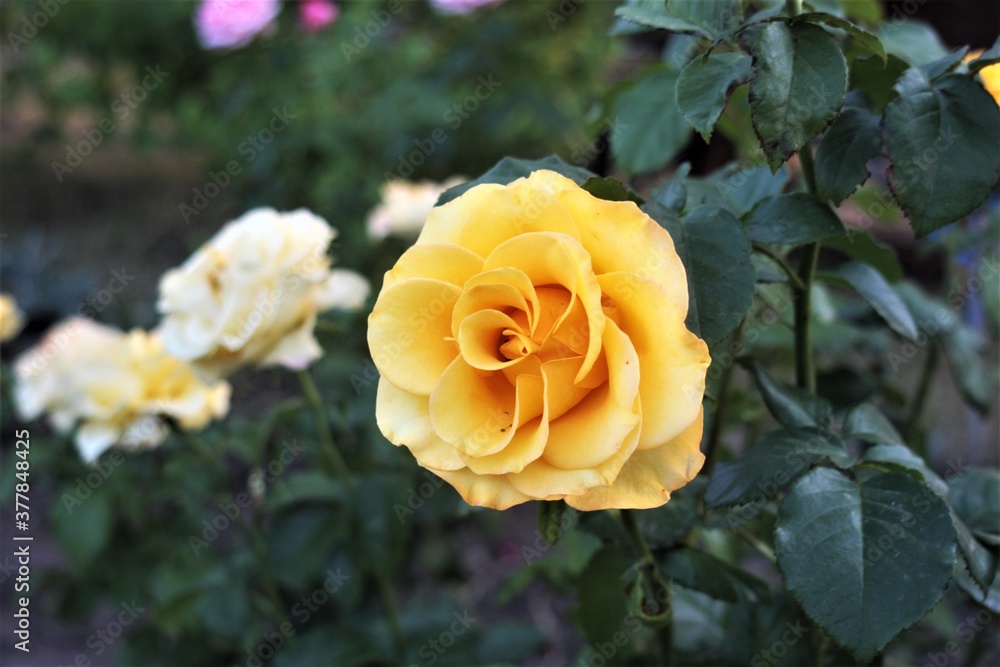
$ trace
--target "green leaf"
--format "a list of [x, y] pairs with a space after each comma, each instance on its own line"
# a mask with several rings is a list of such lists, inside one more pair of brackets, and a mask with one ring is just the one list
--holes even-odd
[[[356, 486], [356, 503], [354, 509], [354, 520], [361, 528], [361, 535], [353, 546], [356, 550], [358, 560], [373, 568], [389, 573], [398, 569], [407, 557], [406, 546], [408, 539], [408, 531], [413, 522], [403, 520], [408, 514], [400, 512], [413, 507], [410, 503], [413, 495], [417, 493], [415, 486], [407, 485], [413, 479], [389, 473], [355, 474]], [[424, 498], [418, 494], [418, 499]]]
[[571, 165], [565, 162], [558, 156], [554, 155], [539, 159], [532, 160], [509, 157], [504, 157], [486, 173], [474, 180], [452, 188], [441, 194], [436, 205], [440, 206], [460, 196], [477, 185], [492, 183], [506, 185], [520, 178], [529, 176], [533, 172], [539, 170], [550, 170], [561, 174], [581, 185], [595, 175], [585, 169]]
[[828, 272], [819, 273], [817, 277], [825, 281], [851, 287], [860, 294], [897, 334], [914, 341], [919, 333], [911, 311], [896, 291], [879, 272], [869, 265], [856, 262], [847, 262]]
[[481, 664], [523, 664], [528, 657], [538, 649], [546, 644], [547, 638], [539, 629], [529, 623], [514, 621], [491, 622], [486, 634], [478, 644], [477, 651], [481, 658]]
[[968, 70], [973, 73], [978, 72], [984, 68], [1000, 63], [1000, 37], [994, 43], [992, 47], [984, 52], [976, 58], [968, 63]]
[[846, 437], [853, 437], [873, 443], [880, 443], [906, 446], [902, 437], [886, 416], [876, 407], [868, 402], [852, 408], [845, 418], [842, 434]]
[[339, 667], [355, 667], [360, 665], [381, 664], [391, 664], [394, 658], [387, 654], [388, 649], [375, 643], [363, 633], [338, 623], [321, 623], [317, 621], [318, 628], [309, 627], [294, 636], [295, 641], [277, 652], [274, 658], [274, 667], [301, 667], [305, 665], [335, 665]]
[[540, 501], [538, 504], [538, 511], [537, 520], [539, 533], [548, 544], [553, 545], [559, 542], [561, 534], [561, 523], [567, 507], [566, 503], [560, 499], [556, 501]]
[[773, 174], [767, 166], [743, 166], [734, 164], [730, 167], [717, 171], [708, 178], [699, 180], [688, 179], [689, 205], [696, 203], [718, 206], [726, 209], [736, 216], [741, 217], [760, 201], [766, 198], [779, 195], [787, 184], [789, 176], [787, 168], [783, 167]]
[[740, 457], [731, 462], [721, 462], [716, 465], [705, 493], [705, 503], [708, 508], [753, 502], [759, 504], [765, 499], [773, 498], [816, 463], [826, 458], [841, 464], [849, 464], [851, 460], [842, 443], [836, 436], [822, 429], [791, 429], [767, 432]]
[[956, 533], [945, 501], [910, 476], [897, 473], [877, 473], [857, 483], [834, 469], [819, 468], [800, 478], [779, 508], [775, 534], [775, 552], [788, 588], [807, 614], [860, 662], [869, 662], [892, 638], [922, 618], [941, 597], [951, 576], [955, 553]]
[[808, 193], [793, 193], [772, 197], [762, 200], [743, 218], [743, 227], [748, 236], [754, 241], [762, 243], [802, 244], [817, 241], [846, 234], [844, 227], [835, 212], [827, 205]]
[[862, 458], [862, 463], [876, 467], [880, 467], [876, 464], [889, 464], [889, 470], [906, 471], [913, 473], [939, 495], [943, 497], [947, 494], [948, 487], [942, 479], [927, 466], [926, 462], [903, 444], [878, 444], [866, 450]]
[[1000, 143], [1000, 110], [991, 96], [966, 75], [947, 74], [932, 85], [921, 70], [911, 67], [896, 84], [897, 98], [886, 106], [883, 123], [883, 141], [890, 164], [888, 178], [893, 194], [908, 216], [917, 237], [921, 237], [970, 213], [986, 200], [1000, 176], [1000, 152], [995, 149]]
[[964, 590], [980, 605], [994, 613], [1000, 614], [1000, 569], [997, 570], [988, 589], [984, 592], [977, 581], [973, 579], [961, 562], [956, 561], [954, 577], [959, 586]]
[[847, 17], [873, 25], [877, 24], [883, 19], [883, 9], [880, 0], [843, 0], [842, 3], [844, 13]]
[[934, 81], [943, 75], [952, 71], [960, 65], [968, 52], [969, 48], [965, 46], [950, 53], [942, 58], [932, 62], [921, 65], [920, 68], [925, 74], [930, 81]]
[[658, 188], [651, 189], [651, 193], [658, 202], [675, 213], [679, 215], [686, 209], [688, 195], [687, 180], [691, 167], [691, 163], [685, 162], [680, 165], [668, 183]]
[[[52, 524], [54, 535], [66, 553], [73, 565], [78, 569], [83, 569], [102, 551], [109, 542], [114, 524], [114, 515], [110, 496], [102, 489], [98, 489], [78, 503], [68, 506], [63, 502], [54, 507], [49, 518]], [[75, 491], [70, 489], [63, 495], [76, 498]]]
[[592, 176], [585, 181], [581, 187], [588, 192], [598, 198], [609, 201], [631, 201], [641, 206], [646, 200], [633, 190], [627, 188], [617, 179], [609, 177], [603, 177]]
[[897, 96], [893, 86], [898, 79], [909, 67], [907, 62], [893, 55], [889, 55], [885, 62], [876, 56], [855, 59], [850, 63], [850, 90], [863, 92], [874, 105], [874, 111], [880, 114], [885, 106]]
[[750, 259], [751, 245], [736, 219], [723, 209], [706, 206], [695, 207], [679, 222], [675, 214], [656, 202], [648, 202], [642, 209], [670, 233], [687, 273], [689, 296], [688, 328], [701, 336], [710, 347], [736, 327], [752, 306], [755, 277]]
[[198, 610], [202, 627], [211, 634], [230, 639], [239, 639], [253, 620], [251, 611], [253, 607], [250, 600], [248, 583], [231, 572], [223, 572], [224, 580], [218, 585], [209, 588], [199, 597]]
[[819, 198], [823, 200], [830, 200], [838, 204], [856, 190], [868, 177], [867, 162], [881, 152], [881, 137], [878, 117], [867, 110], [852, 107], [843, 110], [825, 134], [816, 155], [816, 166], [815, 171]]
[[729, 95], [733, 88], [749, 81], [751, 73], [751, 58], [740, 52], [728, 52], [724, 53], [713, 53], [701, 58], [695, 58], [682, 69], [677, 81], [676, 92], [677, 107], [680, 113], [701, 135], [704, 140], [708, 143], [715, 125], [725, 108]]
[[750, 101], [752, 122], [770, 166], [773, 171], [820, 133], [834, 119], [847, 90], [847, 64], [835, 39], [823, 29], [808, 23], [787, 24], [783, 22], [772, 22], [763, 27], [753, 55], [755, 73], [750, 84]]
[[957, 514], [973, 533], [994, 544], [1000, 543], [1000, 471], [985, 468], [971, 467], [948, 480], [948, 494], [951, 505]]
[[341, 513], [335, 508], [323, 505], [307, 505], [276, 516], [267, 535], [267, 557], [273, 573], [280, 583], [293, 590], [301, 589], [321, 573], [330, 555], [330, 551], [340, 532], [332, 528], [342, 524]]
[[789, 428], [818, 426], [827, 427], [832, 421], [832, 408], [829, 402], [813, 395], [797, 387], [776, 381], [772, 378], [758, 365], [754, 364], [751, 369], [758, 389], [769, 410], [778, 422]]
[[954, 329], [943, 333], [941, 337], [944, 352], [952, 371], [952, 375], [964, 399], [973, 407], [983, 415], [988, 414], [994, 401], [993, 382], [986, 373], [983, 357], [981, 353], [982, 342], [975, 332], [963, 326], [959, 326]]
[[824, 12], [810, 12], [797, 15], [793, 20], [793, 24], [802, 21], [815, 24], [821, 23], [848, 33], [864, 47], [884, 61], [888, 57], [879, 38], [875, 35], [843, 18]]
[[682, 585], [706, 594], [716, 599], [732, 602], [747, 601], [753, 603], [768, 601], [770, 597], [770, 589], [765, 581], [706, 552], [687, 547], [683, 547], [669, 552], [657, 562], [666, 576]]
[[627, 612], [627, 599], [622, 578], [633, 562], [633, 558], [623, 551], [613, 546], [605, 546], [593, 556], [577, 581], [577, 607], [571, 614], [589, 642], [596, 643], [610, 641], [615, 632], [620, 631]]
[[823, 241], [824, 248], [831, 248], [837, 250], [858, 261], [872, 266], [880, 272], [887, 281], [895, 283], [902, 279], [903, 273], [896, 252], [892, 249], [878, 242], [866, 231], [851, 229], [846, 237], [829, 238]]
[[641, 25], [678, 32], [695, 34], [710, 37], [723, 33], [737, 25], [742, 17], [742, 9], [740, 0], [665, 0], [652, 6], [642, 3], [622, 6], [615, 11], [616, 16]]
[[641, 174], [661, 168], [674, 158], [689, 141], [692, 129], [680, 115], [675, 105], [675, 89], [678, 76], [674, 71], [656, 70], [639, 81], [636, 85], [619, 96], [615, 104], [615, 120], [611, 133], [611, 152], [618, 165], [629, 174]]
[[915, 284], [904, 280], [896, 286], [896, 291], [906, 304], [923, 331], [930, 337], [939, 340], [945, 338], [960, 327], [958, 319], [952, 311], [941, 301], [927, 295]]
[[346, 490], [340, 481], [318, 471], [305, 471], [290, 477], [283, 483], [277, 484], [272, 492], [267, 495], [265, 504], [269, 512], [277, 512], [300, 503], [340, 503], [346, 498]]
[[665, 2], [648, 3], [644, 2], [620, 6], [614, 13], [617, 17], [636, 24], [652, 28], [668, 30], [674, 32], [695, 34], [701, 36], [708, 36], [701, 27], [690, 21], [667, 12]]
[[904, 21], [893, 21], [880, 26], [877, 32], [887, 53], [894, 55], [912, 65], [922, 65], [944, 57], [948, 52], [937, 33], [931, 26], [913, 19]]
[[637, 523], [652, 548], [667, 547], [681, 542], [691, 530], [699, 516], [700, 495], [706, 480], [702, 477], [698, 477], [690, 483], [671, 494], [669, 502], [660, 507], [642, 511], [636, 513]]
[[665, 0], [667, 12], [701, 27], [705, 33], [710, 36], [721, 34], [739, 25], [743, 17], [742, 0]]
[[952, 514], [953, 522], [956, 530], [958, 546], [965, 564], [970, 574], [982, 593], [987, 591], [997, 572], [996, 559], [993, 554], [978, 541], [960, 518]]

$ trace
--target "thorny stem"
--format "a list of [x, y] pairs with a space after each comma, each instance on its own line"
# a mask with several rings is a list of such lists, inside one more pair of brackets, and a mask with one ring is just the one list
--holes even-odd
[[940, 358], [940, 350], [937, 345], [932, 344], [930, 348], [922, 371], [917, 390], [914, 396], [906, 422], [904, 435], [907, 443], [912, 447], [915, 440], [923, 412], [930, 394], [932, 383]]
[[[271, 618], [279, 625], [286, 620], [283, 613], [284, 604], [275, 580], [267, 563], [266, 554], [266, 547], [261, 533], [256, 525], [249, 525], [238, 518], [234, 520], [250, 544], [260, 570], [265, 594], [269, 604]], [[204, 442], [172, 421], [171, 426], [185, 444], [197, 453], [207, 464], [224, 478], [229, 475], [221, 457]]]
[[317, 387], [311, 376], [307, 370], [300, 370], [297, 374], [307, 403], [313, 413], [321, 450], [332, 472], [341, 478], [349, 489], [353, 489], [353, 482], [349, 468], [334, 442], [327, 418], [324, 412], [321, 398]]
[[[620, 512], [622, 523], [643, 563], [647, 563], [655, 571], [657, 567], [651, 550], [639, 526], [633, 510], [623, 509]], [[667, 667], [672, 663], [673, 646], [672, 629], [672, 622], [667, 622], [658, 629], [657, 633], [661, 650], [662, 666]], [[669, 599], [669, 588], [666, 592]], [[664, 577], [663, 581], [670, 581]]]
[[[313, 413], [321, 449], [331, 470], [341, 478], [352, 493], [355, 489], [350, 471], [343, 457], [334, 442], [330, 428], [324, 412], [321, 398], [317, 387], [312, 377], [306, 369], [297, 373], [307, 403]], [[385, 572], [380, 567], [374, 567], [372, 571], [387, 618], [398, 658], [403, 659], [405, 652], [405, 647], [395, 599], [390, 582]]]
[[[816, 381], [812, 347], [811, 314], [811, 289], [817, 263], [820, 247], [819, 243], [812, 243], [803, 247], [798, 269], [798, 273], [801, 284], [798, 290], [798, 297], [795, 303], [795, 341], [796, 381], [798, 386], [812, 393], [816, 392]], [[808, 145], [800, 151], [799, 155], [804, 180], [809, 193], [816, 196], [815, 170], [811, 150]]]
[[785, 262], [783, 258], [766, 246], [758, 243], [754, 243], [752, 248], [756, 251], [772, 259], [782, 270], [786, 275], [795, 290], [801, 291], [804, 286], [798, 274]]

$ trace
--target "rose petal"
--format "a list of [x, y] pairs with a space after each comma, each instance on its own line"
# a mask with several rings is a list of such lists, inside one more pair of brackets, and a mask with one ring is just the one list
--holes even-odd
[[495, 475], [520, 472], [528, 465], [539, 458], [544, 450], [549, 432], [549, 423], [544, 417], [538, 417], [516, 430], [511, 440], [505, 448], [494, 454], [482, 457], [461, 456], [463, 460], [469, 469], [477, 474], [485, 474]]
[[699, 450], [703, 427], [703, 413], [700, 412], [694, 422], [682, 433], [673, 440], [658, 448], [634, 452], [610, 487], [596, 487], [581, 495], [569, 496], [565, 500], [570, 506], [582, 511], [588, 511], [611, 508], [645, 509], [659, 507], [669, 500], [671, 492], [683, 486], [694, 478], [706, 460]]
[[573, 409], [551, 423], [550, 441], [543, 456], [544, 460], [555, 467], [571, 470], [598, 467], [617, 452], [626, 436], [639, 424], [641, 413], [634, 409], [640, 382], [639, 358], [627, 336], [612, 323], [608, 323], [604, 336], [604, 349], [609, 370], [609, 382], [593, 390]]
[[316, 316], [312, 314], [298, 328], [284, 336], [272, 350], [260, 362], [261, 366], [278, 365], [294, 370], [301, 370], [306, 368], [314, 361], [322, 356], [322, 350], [313, 334]]
[[474, 187], [462, 196], [432, 210], [417, 243], [450, 243], [462, 246], [484, 257], [505, 241], [530, 232], [557, 232], [579, 239], [577, 227], [569, 214], [556, 197], [534, 188], [526, 179], [506, 186], [487, 184]]
[[[522, 271], [508, 267], [500, 269], [485, 271], [469, 279], [461, 296], [455, 305], [452, 318], [452, 333], [457, 338], [459, 326], [464, 319], [473, 313], [483, 310], [492, 309], [508, 313], [517, 321], [527, 322], [539, 308], [539, 304], [534, 287], [528, 277]], [[521, 311], [523, 315], [511, 311]]]
[[422, 467], [443, 470], [455, 470], [466, 467], [455, 448], [440, 438], [432, 429], [429, 411], [429, 397], [419, 396], [401, 390], [383, 377], [379, 380], [376, 403], [376, 421], [387, 440], [398, 446], [406, 446], [413, 454]]
[[498, 355], [499, 343], [505, 332], [520, 329], [511, 317], [497, 310], [477, 311], [465, 318], [460, 326], [457, 338], [462, 358], [473, 368], [489, 371], [497, 370], [516, 363], [522, 359], [508, 359]]
[[454, 285], [443, 281], [412, 278], [398, 283], [382, 291], [369, 318], [368, 341], [374, 362], [382, 375], [399, 388], [411, 393], [426, 396], [430, 395], [442, 374], [458, 353], [458, 347], [452, 339], [451, 318], [453, 305], [462, 291]]
[[504, 510], [514, 506], [534, 499], [518, 491], [508, 480], [508, 475], [478, 475], [468, 469], [449, 471], [431, 469], [431, 471], [453, 486], [469, 505], [486, 507], [498, 510]]
[[585, 358], [578, 375], [579, 381], [591, 368], [599, 355], [605, 318], [602, 311], [600, 286], [592, 270], [589, 255], [576, 240], [562, 234], [544, 232], [540, 233], [526, 233], [504, 242], [488, 255], [484, 263], [484, 270], [508, 266], [516, 267], [524, 272], [535, 286], [556, 285], [565, 287], [582, 305], [587, 317], [589, 339]]
[[383, 289], [402, 281], [412, 278], [427, 278], [451, 283], [460, 287], [470, 278], [481, 271], [483, 258], [464, 248], [449, 244], [425, 244], [411, 246], [399, 259], [393, 268], [385, 274]]
[[461, 357], [457, 357], [443, 372], [430, 397], [430, 417], [434, 430], [461, 452], [470, 456], [483, 456], [495, 453], [507, 445], [513, 434], [512, 426], [515, 422], [516, 392], [502, 373], [486, 373], [473, 368]]
[[[478, 474], [502, 474], [519, 472], [542, 455], [549, 435], [549, 416], [543, 407], [542, 414], [525, 423], [518, 424], [516, 420], [513, 425], [514, 433], [509, 443], [497, 453], [481, 457], [461, 456], [469, 469]], [[522, 375], [519, 379], [519, 405], [524, 404], [520, 412], [528, 412], [529, 403], [540, 402], [542, 394], [545, 390], [543, 377]]]
[[571, 213], [578, 226], [583, 243], [590, 253], [594, 270], [598, 275], [618, 271], [626, 271], [646, 277], [662, 285], [681, 312], [682, 320], [688, 313], [688, 294], [686, 273], [669, 234], [632, 202], [615, 202], [599, 199], [580, 189], [559, 192], [556, 196]]
[[676, 437], [690, 426], [700, 412], [710, 358], [706, 344], [686, 328], [683, 315], [668, 297], [666, 291], [653, 281], [634, 274], [617, 272], [598, 276], [604, 294], [616, 300], [622, 329], [632, 342], [641, 361], [641, 378], [639, 389], [642, 402], [643, 425], [638, 448], [642, 450], [657, 447]]
[[117, 442], [121, 432], [119, 428], [106, 423], [94, 422], [89, 422], [81, 425], [76, 432], [75, 439], [76, 447], [82, 458], [86, 463], [91, 463], [97, 460], [101, 454]]

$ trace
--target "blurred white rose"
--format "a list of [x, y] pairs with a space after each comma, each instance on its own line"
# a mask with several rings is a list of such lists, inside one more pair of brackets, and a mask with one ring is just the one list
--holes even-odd
[[108, 448], [116, 444], [128, 450], [157, 446], [165, 438], [167, 429], [162, 416], [173, 418], [182, 429], [199, 429], [228, 412], [230, 393], [229, 383], [204, 384], [189, 365], [168, 355], [158, 332], [149, 333], [138, 329], [127, 333], [75, 316], [48, 331], [39, 345], [27, 351], [16, 360], [14, 397], [17, 410], [23, 419], [30, 420], [46, 413], [54, 429], [67, 434], [77, 425], [75, 443], [84, 461], [94, 461]]
[[464, 178], [454, 177], [442, 183], [426, 181], [413, 183], [402, 180], [387, 181], [381, 189], [381, 204], [370, 212], [367, 221], [367, 230], [370, 238], [377, 240], [393, 235], [418, 237], [428, 215], [443, 192], [464, 182]]
[[324, 220], [304, 209], [282, 214], [270, 208], [258, 208], [227, 224], [180, 267], [169, 271], [161, 278], [158, 308], [164, 316], [161, 327], [168, 352], [191, 363], [207, 378], [224, 377], [243, 365], [280, 365], [299, 371], [323, 354], [313, 335], [317, 312], [333, 308], [358, 309], [363, 305], [371, 288], [365, 278], [350, 270], [331, 270], [326, 249], [337, 233]]
[[23, 328], [24, 324], [23, 315], [17, 306], [13, 298], [7, 294], [0, 293], [0, 342], [5, 342], [17, 336]]

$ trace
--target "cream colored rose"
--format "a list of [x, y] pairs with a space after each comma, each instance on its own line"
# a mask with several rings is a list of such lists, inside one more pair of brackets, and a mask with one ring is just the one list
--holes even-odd
[[364, 304], [370, 289], [367, 279], [349, 270], [331, 270], [326, 250], [336, 233], [324, 220], [304, 209], [282, 214], [270, 208], [258, 208], [227, 224], [183, 265], [166, 273], [160, 281], [159, 310], [163, 313], [162, 328], [165, 345], [172, 355], [192, 363], [207, 378], [223, 377], [243, 365], [281, 365], [294, 369], [303, 369], [323, 353], [312, 335], [318, 312], [332, 308], [357, 309]]
[[82, 457], [90, 463], [113, 444], [133, 449], [156, 446], [166, 437], [166, 426], [161, 417], [171, 417], [184, 429], [199, 429], [228, 412], [230, 388], [227, 382], [204, 384], [189, 365], [168, 355], [159, 334], [136, 329], [127, 334], [84, 318], [70, 318], [47, 332], [41, 343], [19, 357], [15, 363], [15, 404], [23, 419], [35, 419], [45, 412], [56, 431], [68, 433], [76, 426], [75, 442]]
[[371, 211], [367, 220], [368, 235], [377, 241], [390, 235], [409, 236], [418, 236], [428, 215], [443, 192], [462, 183], [464, 179], [456, 177], [441, 183], [426, 181], [413, 183], [402, 180], [392, 180], [385, 183], [381, 189], [381, 204]]
[[502, 509], [528, 500], [563, 500], [579, 510], [659, 507], [701, 469], [702, 401], [709, 358], [706, 345], [684, 326], [688, 303], [687, 276], [668, 233], [632, 203], [600, 200], [556, 172], [539, 171], [508, 185], [481, 185], [431, 212], [421, 236], [388, 274], [369, 320], [368, 341], [380, 378], [376, 409], [379, 427], [391, 442], [409, 447], [419, 463], [452, 484], [470, 504]]
[[5, 342], [14, 338], [18, 335], [23, 328], [24, 324], [23, 315], [13, 298], [7, 294], [0, 293], [0, 342]]

